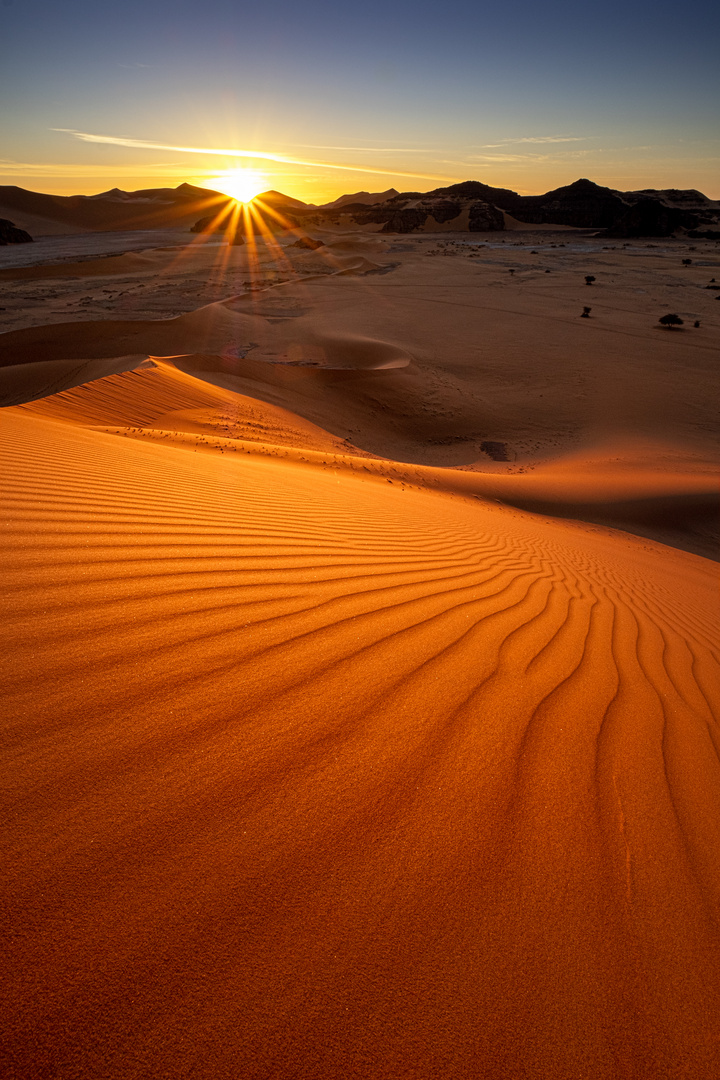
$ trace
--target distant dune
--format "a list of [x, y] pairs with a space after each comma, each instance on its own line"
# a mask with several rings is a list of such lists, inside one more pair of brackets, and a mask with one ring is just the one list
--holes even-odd
[[[188, 236], [189, 247], [5, 269], [0, 374], [4, 592], [0, 678], [6, 850], [0, 881], [5, 950], [0, 985], [7, 1080], [49, 1077], [197, 1080], [410, 1080], [636, 1080], [720, 1076], [720, 936], [716, 914], [720, 894], [717, 412], [720, 315], [712, 282], [720, 267], [712, 240], [623, 247], [572, 232], [393, 239], [324, 225], [318, 250], [293, 248], [294, 234], [255, 251]], [[668, 309], [685, 319], [678, 331], [657, 323]]]
[[217, 192], [183, 184], [176, 188], [150, 189], [129, 193], [116, 189], [93, 196], [64, 196], [36, 193], [14, 186], [0, 186], [0, 217], [10, 217], [20, 228], [27, 229], [33, 236], [70, 234], [80, 232], [189, 227], [201, 215], [217, 211], [219, 207], [231, 201], [228, 197]]

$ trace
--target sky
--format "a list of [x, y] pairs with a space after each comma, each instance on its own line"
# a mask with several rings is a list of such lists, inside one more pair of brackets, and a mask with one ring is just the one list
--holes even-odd
[[259, 191], [273, 188], [306, 202], [321, 203], [356, 190], [425, 190], [471, 178], [533, 195], [585, 177], [615, 189], [694, 188], [720, 199], [720, 65], [717, 58], [720, 7], [715, 0], [595, 3], [463, 0], [392, 0], [247, 3], [224, 0], [125, 0], [113, 3], [69, 0], [0, 0], [0, 182], [55, 194], [93, 194], [116, 186], [128, 190], [192, 183], [224, 190], [240, 177]]

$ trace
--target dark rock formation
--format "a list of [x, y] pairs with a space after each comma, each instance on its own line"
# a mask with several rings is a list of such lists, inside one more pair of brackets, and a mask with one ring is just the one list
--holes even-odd
[[25, 231], [16, 227], [12, 221], [0, 218], [0, 245], [4, 245], [33, 242], [33, 238]]
[[681, 228], [696, 224], [697, 219], [694, 213], [669, 207], [654, 198], [646, 197], [627, 210], [607, 231], [609, 237], [668, 237]]
[[601, 187], [586, 179], [581, 179], [568, 186], [560, 188], [539, 196], [516, 196], [516, 201], [508, 200], [503, 207], [517, 219], [525, 223], [538, 224], [557, 224], [582, 228], [610, 228], [629, 208], [617, 192]]
[[290, 247], [297, 248], [302, 248], [311, 250], [315, 250], [321, 247], [325, 246], [324, 242], [308, 236], [303, 236], [290, 245]]
[[[388, 233], [394, 232], [401, 233], [409, 233], [421, 228], [426, 222], [428, 215], [426, 210], [418, 208], [407, 207], [393, 209], [386, 215], [386, 219], [381, 232]], [[382, 220], [382, 217], [375, 217], [371, 220]], [[356, 222], [359, 217], [355, 216]]]
[[[473, 196], [475, 189], [485, 187], [474, 182], [466, 184], [423, 194], [412, 192], [395, 196], [379, 204], [369, 205], [359, 203], [347, 204], [342, 207], [342, 213], [357, 224], [362, 225], [373, 223], [382, 224], [382, 233], [408, 233], [424, 229], [429, 219], [441, 225], [448, 224], [452, 229], [452, 223], [460, 219], [464, 212], [469, 211], [469, 224], [456, 227], [476, 231], [501, 230], [505, 227], [502, 213], [492, 205]], [[336, 208], [313, 215], [314, 222], [339, 222]]]
[[194, 233], [213, 233], [217, 231], [221, 231], [221, 229], [216, 222], [216, 215], [201, 218], [191, 227], [190, 231]]
[[470, 205], [468, 231], [473, 232], [500, 231], [504, 230], [504, 219], [502, 211], [490, 203], [477, 201]]

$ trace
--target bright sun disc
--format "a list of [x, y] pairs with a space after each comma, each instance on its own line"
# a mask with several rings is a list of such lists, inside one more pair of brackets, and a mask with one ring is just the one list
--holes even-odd
[[248, 203], [263, 189], [263, 174], [251, 169], [231, 169], [211, 179], [210, 186], [233, 198], [239, 202]]

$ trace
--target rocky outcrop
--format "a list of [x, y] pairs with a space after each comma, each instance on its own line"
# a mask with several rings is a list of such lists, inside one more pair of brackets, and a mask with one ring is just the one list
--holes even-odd
[[316, 250], [321, 247], [325, 246], [324, 242], [308, 236], [303, 236], [290, 245], [290, 247], [312, 250]]
[[0, 245], [4, 245], [33, 242], [33, 238], [25, 231], [16, 227], [12, 221], [0, 218]]
[[[451, 230], [455, 221], [458, 229], [474, 231], [503, 230], [504, 226], [503, 214], [491, 204], [477, 199], [477, 190], [486, 186], [470, 182], [427, 193], [409, 192], [396, 195], [378, 204], [372, 205], [353, 203], [314, 213], [313, 220], [317, 223], [340, 224], [349, 220], [358, 225], [382, 224], [381, 233], [409, 233], [425, 230], [428, 226], [445, 225]], [[342, 211], [342, 219], [338, 213], [338, 209]]]
[[501, 210], [487, 202], [476, 201], [470, 206], [469, 213], [468, 231], [473, 232], [500, 231], [504, 229], [504, 218]]
[[668, 207], [655, 198], [645, 198], [628, 209], [613, 226], [608, 229], [606, 235], [613, 237], [665, 237], [673, 235], [679, 229], [694, 225], [697, 219], [694, 214], [675, 208]]
[[190, 231], [194, 233], [212, 233], [223, 230], [217, 225], [217, 215], [202, 217], [191, 227]]

